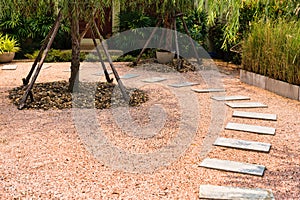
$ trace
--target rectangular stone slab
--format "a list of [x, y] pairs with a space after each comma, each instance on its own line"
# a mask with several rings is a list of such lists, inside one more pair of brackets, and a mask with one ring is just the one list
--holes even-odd
[[259, 102], [243, 102], [239, 103], [227, 103], [225, 104], [232, 108], [267, 108], [268, 106]]
[[2, 70], [16, 70], [17, 69], [17, 65], [4, 65], [2, 68]]
[[[102, 71], [97, 73], [95, 73], [91, 75], [99, 76], [103, 76], [104, 74], [104, 72]], [[108, 72], [107, 70], [108, 74], [113, 74], [113, 72], [108, 70]]]
[[276, 129], [271, 127], [259, 126], [246, 124], [234, 123], [228, 123], [225, 129], [232, 130], [242, 131], [254, 133], [263, 134], [271, 135], [275, 135], [275, 133]]
[[150, 78], [142, 80], [144, 82], [151, 83], [160, 82], [166, 80], [166, 78], [158, 77], [153, 77], [151, 78]]
[[218, 92], [225, 92], [225, 89], [211, 88], [207, 89], [191, 89], [195, 92], [199, 93], [203, 93]]
[[270, 150], [271, 144], [267, 143], [256, 142], [252, 141], [240, 140], [228, 138], [217, 138], [217, 139], [214, 143], [215, 146], [220, 146], [234, 148], [246, 150], [258, 151], [265, 152], [269, 152]]
[[169, 86], [177, 88], [191, 86], [197, 85], [200, 83], [192, 82], [181, 82], [183, 83], [178, 83], [169, 85]]
[[277, 119], [277, 115], [275, 114], [260, 113], [254, 112], [235, 111], [234, 111], [232, 116], [235, 117], [247, 118], [254, 119], [271, 120], [276, 121]]
[[229, 200], [227, 199], [252, 200], [256, 199], [265, 200], [275, 200], [272, 190], [267, 189], [253, 188], [246, 188], [234, 187], [224, 186], [204, 185], [200, 185], [199, 192], [199, 198], [202, 199], [210, 199]]
[[261, 165], [251, 164], [239, 162], [232, 161], [226, 160], [215, 159], [205, 158], [200, 165], [202, 167], [220, 170], [245, 174], [255, 175], [259, 176], [263, 176], [264, 170], [265, 170], [265, 166]]
[[244, 96], [214, 96], [210, 98], [212, 98], [212, 99], [220, 101], [227, 101], [242, 100], [250, 100], [250, 97]]
[[137, 74], [126, 74], [120, 77], [122, 79], [129, 79], [134, 78], [140, 76]]
[[42, 68], [43, 70], [53, 67], [51, 65], [47, 64], [45, 65], [43, 65]]

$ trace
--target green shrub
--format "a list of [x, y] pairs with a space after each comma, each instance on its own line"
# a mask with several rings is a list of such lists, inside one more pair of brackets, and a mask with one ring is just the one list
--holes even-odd
[[[55, 18], [54, 14], [48, 16], [46, 12], [35, 16], [27, 17], [18, 12], [10, 14], [9, 12], [0, 18], [0, 30], [4, 33], [6, 33], [10, 35], [14, 38], [20, 43], [20, 48], [23, 50], [15, 56], [18, 58], [24, 58], [25, 54], [32, 53], [35, 49], [39, 49], [42, 42], [50, 30], [54, 23], [56, 18]], [[58, 49], [70, 49], [71, 45], [70, 34], [70, 26], [68, 21], [63, 20], [53, 43], [52, 47]]]
[[[188, 28], [190, 34], [192, 39], [196, 41], [201, 45], [204, 45], [208, 32], [207, 21], [207, 16], [206, 12], [202, 11], [195, 10], [191, 10], [191, 11], [187, 13], [188, 14], [184, 16], [184, 19]], [[177, 19], [177, 26], [178, 31], [182, 32], [182, 33], [186, 34], [182, 21], [179, 19]]]
[[[71, 50], [62, 50], [53, 49], [49, 50], [48, 54], [45, 60], [45, 62], [71, 62], [72, 57], [72, 53]], [[99, 61], [99, 60], [98, 56], [93, 53], [83, 52], [81, 52], [80, 55], [80, 61], [95, 62]], [[128, 54], [127, 55], [119, 56], [112, 56], [113, 61], [116, 62], [131, 62], [136, 60], [137, 59], [133, 56]], [[35, 59], [38, 55], [39, 51], [37, 50], [33, 52], [35, 53], [29, 54], [25, 54], [26, 58], [31, 59]], [[148, 54], [144, 54], [143, 57], [143, 58], [147, 57]], [[101, 58], [105, 61], [107, 61], [106, 57]]]
[[0, 33], [0, 54], [4, 52], [18, 52], [20, 49], [18, 41], [13, 38], [14, 37], [11, 37], [7, 34], [6, 33], [3, 37], [2, 33]]
[[244, 42], [243, 46], [242, 61], [243, 69], [264, 75], [276, 79], [293, 84], [300, 85], [300, 21], [289, 21], [282, 19], [276, 20], [263, 20], [253, 23], [250, 34]]
[[[49, 50], [48, 54], [45, 60], [45, 62], [71, 62], [72, 57], [72, 53], [71, 50], [62, 50], [53, 49]], [[25, 54], [25, 57], [31, 59], [35, 59], [38, 55], [39, 51], [37, 50], [33, 52], [35, 53], [29, 54]], [[80, 61], [86, 60], [87, 56], [86, 53], [82, 52], [80, 54]]]

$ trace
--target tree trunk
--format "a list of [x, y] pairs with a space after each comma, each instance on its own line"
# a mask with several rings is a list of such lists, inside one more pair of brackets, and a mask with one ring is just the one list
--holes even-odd
[[79, 79], [79, 75], [78, 73], [80, 65], [80, 43], [79, 24], [79, 9], [77, 4], [73, 2], [69, 4], [70, 8], [71, 30], [72, 50], [71, 70], [71, 74], [69, 80], [69, 88], [68, 88], [70, 92], [76, 91], [78, 89], [77, 87], [78, 85], [74, 83], [78, 83]]

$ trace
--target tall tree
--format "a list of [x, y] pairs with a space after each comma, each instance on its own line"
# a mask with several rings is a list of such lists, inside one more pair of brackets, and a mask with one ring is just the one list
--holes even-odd
[[170, 22], [170, 16], [180, 12], [184, 13], [192, 9], [197, 9], [200, 11], [205, 11], [208, 16], [209, 26], [213, 26], [217, 18], [225, 23], [224, 28], [224, 42], [223, 47], [226, 48], [225, 43], [234, 43], [237, 37], [240, 25], [239, 18], [241, 9], [248, 5], [252, 4], [257, 5], [257, 12], [255, 16], [262, 15], [259, 13], [259, 6], [262, 5], [264, 6], [264, 16], [267, 17], [270, 15], [270, 11], [276, 7], [282, 8], [284, 16], [295, 15], [300, 16], [300, 5], [299, 0], [290, 0], [286, 1], [278, 0], [146, 0], [148, 1], [140, 0], [131, 0], [127, 1], [123, 0], [124, 5], [131, 7], [132, 10], [140, 10], [141, 12], [148, 11], [154, 12], [155, 16], [163, 19], [166, 28], [169, 28], [173, 25]]
[[71, 73], [69, 81], [69, 90], [72, 91], [74, 86], [80, 65], [80, 42], [79, 25], [79, 21], [82, 20], [87, 22], [94, 18], [94, 14], [97, 13], [98, 17], [103, 20], [104, 14], [104, 9], [110, 5], [112, 1], [110, 0], [31, 0], [27, 1], [5, 0], [0, 0], [0, 19], [5, 16], [9, 16], [13, 17], [16, 13], [22, 13], [24, 16], [41, 15], [48, 13], [58, 14], [57, 9], [62, 9], [63, 17], [71, 22], [71, 30], [72, 50]]

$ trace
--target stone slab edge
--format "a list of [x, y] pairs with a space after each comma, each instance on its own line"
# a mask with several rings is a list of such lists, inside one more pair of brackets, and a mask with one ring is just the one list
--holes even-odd
[[249, 188], [233, 187], [225, 186], [205, 185], [200, 185], [199, 190], [199, 198], [202, 199], [227, 199], [225, 200], [232, 199], [238, 199], [251, 200], [249, 199], [273, 200], [275, 199], [272, 190], [267, 189], [253, 188]]
[[296, 85], [294, 85], [281, 81], [266, 77], [266, 76], [261, 75], [241, 69], [240, 72], [240, 80], [245, 83], [251, 85], [270, 91], [279, 95], [282, 96], [292, 99], [300, 101], [300, 87]]

